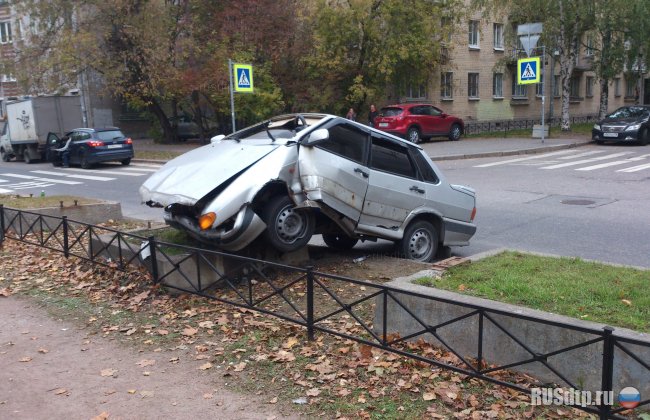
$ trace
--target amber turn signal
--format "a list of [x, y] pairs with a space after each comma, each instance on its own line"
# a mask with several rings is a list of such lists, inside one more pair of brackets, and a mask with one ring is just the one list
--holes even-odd
[[216, 219], [216, 213], [212, 212], [210, 212], [200, 216], [199, 221], [199, 225], [202, 230], [206, 230], [210, 228]]

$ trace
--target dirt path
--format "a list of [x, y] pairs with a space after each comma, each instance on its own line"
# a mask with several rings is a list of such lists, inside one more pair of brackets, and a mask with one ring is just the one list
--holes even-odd
[[42, 309], [28, 300], [12, 296], [0, 298], [0, 419], [90, 419], [96, 417], [114, 419], [170, 419], [193, 418], [252, 419], [299, 418], [279, 411], [280, 407], [268, 403], [263, 396], [249, 396], [227, 391], [226, 379], [198, 369], [202, 362], [193, 359], [189, 353], [183, 350], [152, 352], [139, 352], [135, 349], [123, 346], [101, 337], [91, 336], [71, 323], [50, 318]]

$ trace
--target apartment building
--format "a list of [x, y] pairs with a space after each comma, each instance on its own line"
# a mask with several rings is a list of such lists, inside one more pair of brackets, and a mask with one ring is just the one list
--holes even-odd
[[13, 45], [13, 41], [16, 34], [20, 29], [15, 27], [16, 23], [9, 1], [5, 0], [0, 0], [0, 99], [9, 96], [14, 96], [22, 94], [22, 92], [18, 85], [15, 77], [10, 69], [15, 57], [15, 51]]
[[[554, 56], [547, 55], [541, 84], [517, 85], [517, 59], [526, 57], [524, 50], [514, 50], [505, 38], [507, 20], [494, 20], [477, 14], [456, 28], [453, 34], [445, 41], [439, 75], [426, 86], [409, 86], [387, 102], [397, 100], [405, 102], [424, 101], [432, 103], [449, 113], [462, 117], [467, 122], [505, 121], [541, 118], [542, 91], [545, 97], [545, 112], [547, 121], [551, 116], [555, 122], [561, 115], [561, 92], [559, 66]], [[571, 81], [570, 117], [593, 117], [598, 115], [600, 96], [600, 86], [592, 67], [594, 52], [592, 39], [586, 37], [580, 49]], [[611, 82], [609, 89], [609, 111], [626, 104], [650, 103], [650, 85], [646, 79], [643, 84], [638, 82], [638, 76], [628, 80], [622, 75]], [[541, 48], [532, 51], [531, 56], [541, 55]]]

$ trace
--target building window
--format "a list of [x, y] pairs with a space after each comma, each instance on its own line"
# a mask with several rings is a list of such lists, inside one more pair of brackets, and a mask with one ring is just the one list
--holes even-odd
[[479, 73], [468, 73], [468, 97], [472, 99], [478, 99], [479, 95]]
[[407, 82], [404, 86], [402, 90], [402, 96], [408, 99], [426, 99], [427, 94], [426, 91], [426, 87], [424, 84], [420, 84], [411, 82]]
[[579, 76], [577, 77], [572, 77], [570, 83], [570, 98], [580, 98], [580, 78]]
[[501, 73], [494, 73], [493, 76], [493, 97], [496, 98], [503, 98], [503, 74]]
[[16, 79], [13, 75], [9, 74], [2, 74], [2, 75], [0, 78], [0, 79], [3, 83], [10, 82], [16, 82]]
[[543, 74], [544, 73], [540, 74], [540, 82], [536, 84], [535, 91], [536, 96], [540, 97], [544, 95], [543, 89], [544, 81]]
[[556, 97], [560, 97], [561, 81], [561, 79], [559, 75], [555, 75], [554, 77], [553, 96]]
[[522, 99], [527, 98], [528, 93], [527, 90], [527, 86], [529, 85], [523, 84], [525, 85], [521, 85], [517, 83], [517, 75], [515, 71], [512, 76], [512, 97], [518, 99]]
[[594, 39], [593, 35], [588, 35], [586, 39], [585, 50], [585, 55], [589, 57], [593, 56], [594, 54]]
[[453, 72], [445, 72], [447, 73], [442, 73], [441, 78], [441, 99], [453, 99]]
[[586, 88], [585, 92], [586, 97], [593, 97], [593, 95], [594, 77], [589, 76], [587, 77], [586, 78]]
[[504, 24], [494, 23], [493, 27], [494, 39], [494, 49], [501, 50], [505, 49], [504, 48]]
[[442, 17], [441, 20], [441, 28], [443, 32], [443, 36], [442, 41], [446, 43], [451, 43], [452, 39], [453, 29], [453, 22], [451, 18], [449, 17]]
[[620, 78], [615, 78], [614, 81], [614, 88], [615, 96], [617, 97], [621, 96], [621, 82]]
[[3, 44], [7, 43], [12, 42], [11, 22], [0, 22], [0, 43]]
[[469, 23], [469, 47], [472, 48], [480, 48], [479, 41], [479, 21], [475, 20], [470, 20]]
[[636, 95], [636, 85], [637, 85], [635, 80], [631, 78], [626, 78], [626, 91], [625, 96], [629, 98], [634, 98]]

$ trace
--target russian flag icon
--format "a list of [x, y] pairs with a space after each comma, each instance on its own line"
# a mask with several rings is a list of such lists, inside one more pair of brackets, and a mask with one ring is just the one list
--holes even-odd
[[632, 409], [638, 406], [641, 400], [639, 391], [633, 387], [625, 387], [620, 391], [619, 396], [619, 402], [621, 406], [628, 409]]

